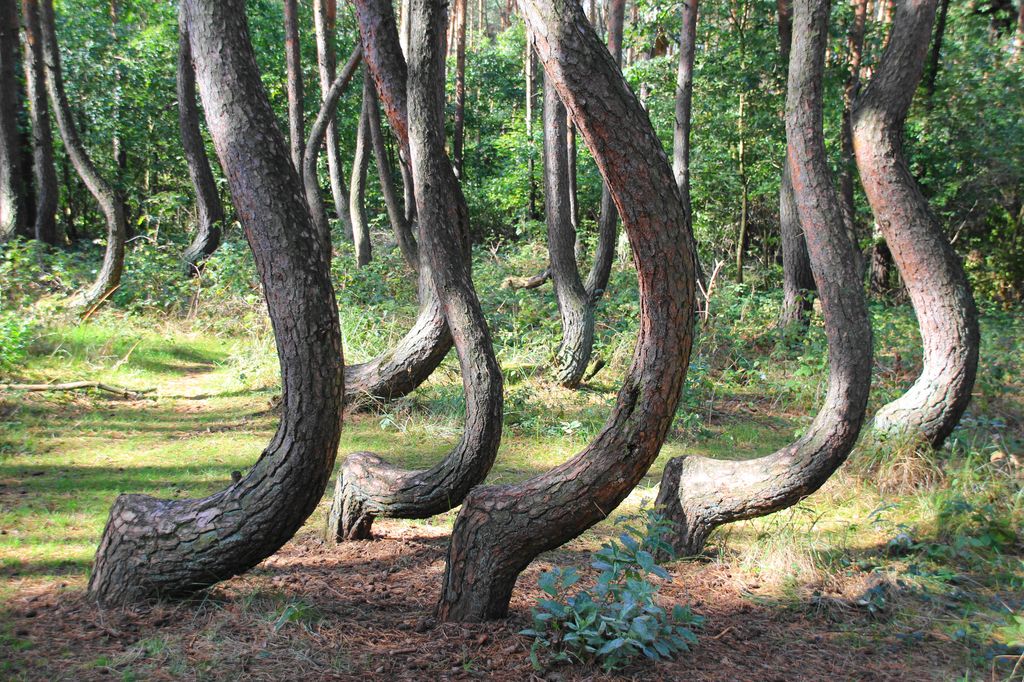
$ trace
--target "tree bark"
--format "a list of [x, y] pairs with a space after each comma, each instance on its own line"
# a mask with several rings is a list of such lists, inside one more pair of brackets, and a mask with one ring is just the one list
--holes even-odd
[[[813, 306], [811, 295], [816, 288], [804, 234], [797, 211], [789, 164], [784, 160], [780, 180], [779, 203], [780, 236], [783, 266], [783, 300], [779, 320], [779, 328], [786, 328], [795, 323], [806, 324]], [[777, 0], [779, 45], [782, 64], [789, 69], [793, 29], [793, 15], [792, 0]]]
[[456, 60], [455, 89], [455, 110], [453, 136], [453, 162], [456, 172], [461, 180], [463, 173], [463, 165], [465, 130], [465, 78], [466, 56], [466, 8], [467, 0], [454, 0], [453, 26]]
[[690, 147], [693, 80], [698, 4], [698, 0], [684, 0], [682, 4], [682, 25], [680, 38], [675, 107], [673, 170], [686, 211], [691, 213], [690, 186]]
[[373, 86], [368, 74], [364, 73], [362, 103], [355, 148], [353, 156], [353, 166], [350, 179], [350, 215], [353, 227], [353, 239], [358, 267], [363, 267], [372, 261], [372, 245], [365, 205], [365, 194], [368, 168], [371, 153], [370, 126], [370, 108]]
[[198, 274], [201, 263], [216, 251], [220, 243], [222, 226], [225, 219], [225, 215], [200, 129], [200, 119], [190, 41], [183, 16], [179, 16], [179, 46], [177, 70], [177, 87], [179, 127], [183, 150], [196, 196], [196, 233], [191, 244], [182, 255], [188, 274]]
[[19, 18], [16, 3], [12, 0], [5, 0], [0, 6], [0, 243], [26, 233], [28, 219], [25, 186], [20, 166], [22, 158], [18, 127], [22, 93], [16, 77], [19, 41]]
[[[311, 128], [304, 150], [302, 179], [305, 197], [314, 223], [325, 244], [329, 249], [331, 244], [331, 234], [317, 173], [317, 159], [327, 131], [336, 117], [337, 106], [341, 96], [348, 86], [362, 60], [362, 49], [357, 47], [339, 75], [334, 79], [323, 98], [319, 113]], [[346, 192], [345, 216], [348, 217], [348, 196]], [[351, 221], [349, 217], [346, 229], [351, 231]]]
[[544, 125], [544, 159], [545, 201], [550, 268], [561, 320], [562, 338], [556, 355], [555, 376], [557, 383], [568, 388], [577, 388], [584, 376], [592, 352], [595, 320], [593, 303], [579, 275], [575, 250], [577, 235], [572, 216], [573, 212], [570, 163], [567, 141], [568, 125], [566, 111], [555, 89], [545, 78], [543, 117]]
[[563, 544], [611, 513], [643, 476], [663, 444], [678, 403], [692, 345], [692, 315], [695, 289], [690, 227], [667, 159], [648, 117], [575, 0], [521, 0], [520, 7], [550, 82], [575, 120], [608, 185], [635, 250], [640, 296], [640, 331], [632, 363], [611, 416], [594, 442], [571, 460], [539, 476], [512, 486], [480, 486], [466, 495], [453, 532], [437, 615], [443, 620], [483, 620], [505, 616], [517, 575], [540, 553]]
[[[856, 227], [856, 209], [854, 195], [854, 175], [855, 167], [852, 132], [852, 109], [860, 88], [860, 77], [863, 55], [868, 0], [853, 0], [854, 14], [847, 41], [850, 54], [850, 61], [843, 96], [843, 114], [841, 132], [840, 191], [844, 209], [844, 214], [851, 237], [858, 245], [859, 239]], [[862, 256], [859, 260], [862, 277], [865, 265]]]
[[24, 62], [28, 108], [32, 127], [33, 175], [35, 186], [35, 225], [32, 231], [36, 239], [51, 245], [57, 245], [60, 241], [60, 234], [57, 225], [56, 216], [58, 205], [58, 181], [54, 158], [52, 125], [46, 91], [45, 74], [41, 38], [38, 0], [22, 0], [22, 19], [25, 29]]
[[839, 198], [830, 176], [822, 125], [823, 73], [828, 36], [829, 0], [794, 0], [794, 39], [789, 70], [786, 116], [788, 158], [798, 215], [804, 230], [821, 302], [829, 348], [829, 386], [822, 408], [803, 438], [769, 456], [747, 461], [716, 460], [693, 456], [672, 459], [665, 469], [657, 502], [675, 524], [672, 542], [681, 556], [700, 553], [711, 531], [724, 523], [761, 516], [791, 506], [817, 490], [841, 465], [856, 442], [865, 413], [870, 385], [872, 346], [869, 317], [853, 254], [854, 248], [845, 232]]
[[[466, 397], [466, 428], [460, 443], [439, 463], [427, 471], [402, 471], [370, 453], [357, 453], [347, 458], [338, 483], [329, 519], [329, 540], [368, 539], [374, 517], [425, 518], [456, 507], [471, 488], [482, 482], [492, 466], [500, 442], [502, 423], [502, 374], [494, 355], [490, 334], [471, 280], [469, 263], [462, 245], [469, 231], [468, 210], [459, 182], [444, 149], [444, 107], [437, 97], [436, 83], [443, 82], [444, 57], [444, 0], [413, 0], [410, 7], [416, 28], [409, 46], [408, 83], [408, 116], [411, 156], [424, 251], [450, 327], [459, 331], [455, 337]], [[390, 30], [363, 39], [390, 43], [392, 51], [400, 47], [394, 21], [385, 24]], [[390, 0], [373, 1], [382, 13], [391, 11]], [[370, 90], [374, 87], [367, 73]]]
[[399, 199], [390, 164], [385, 140], [376, 88], [371, 86], [367, 91], [370, 96], [369, 127], [371, 140], [383, 197], [391, 226], [400, 250], [406, 262], [414, 272], [418, 272], [420, 265], [418, 249], [412, 226], [408, 220]]
[[91, 286], [75, 295], [71, 302], [73, 306], [85, 308], [94, 305], [119, 285], [123, 269], [127, 223], [123, 202], [116, 189], [100, 175], [79, 137], [65, 92], [56, 33], [53, 0], [42, 0], [40, 7], [40, 26], [44, 59], [47, 75], [45, 81], [54, 116], [64, 144], [65, 150], [79, 176], [100, 207], [107, 224], [107, 243], [103, 262], [96, 279]]
[[[313, 5], [315, 30], [318, 58], [318, 67], [322, 100], [326, 100], [336, 75], [337, 61], [335, 46], [337, 7], [336, 0], [314, 0]], [[336, 214], [342, 225], [342, 232], [348, 235], [352, 230], [349, 209], [349, 202], [345, 182], [343, 165], [340, 154], [340, 145], [336, 114], [332, 113], [325, 134], [328, 164], [329, 181]], [[309, 171], [303, 170], [303, 177]]]
[[300, 184], [260, 79], [250, 41], [243, 0], [184, 0], [185, 15], [207, 122], [256, 260], [276, 338], [283, 380], [283, 416], [276, 435], [248, 474], [222, 491], [203, 500], [160, 500], [138, 495], [120, 496], [114, 505], [97, 554], [89, 585], [90, 597], [109, 604], [189, 594], [251, 568], [288, 541], [314, 509], [326, 487], [338, 445], [342, 399], [342, 353], [337, 309], [329, 277], [329, 255], [322, 246], [302, 198]]
[[537, 192], [535, 176], [535, 147], [533, 139], [533, 127], [535, 115], [536, 89], [536, 63], [532, 36], [527, 31], [526, 38], [525, 75], [525, 129], [528, 147], [527, 152], [527, 167], [529, 182], [529, 220], [536, 220], [538, 216], [537, 205]]
[[918, 319], [924, 348], [923, 371], [915, 384], [902, 397], [878, 410], [872, 427], [876, 433], [890, 436], [901, 435], [922, 439], [938, 447], [953, 430], [968, 405], [977, 372], [979, 341], [977, 312], [963, 268], [909, 169], [902, 147], [903, 126], [921, 76], [936, 8], [936, 0], [907, 0], [898, 5], [888, 45], [877, 68], [853, 112], [853, 128], [856, 159], [862, 182], [877, 222], [907, 288]]
[[949, 0], [940, 0], [934, 35], [926, 72], [924, 78], [924, 89], [926, 101], [926, 106], [931, 107], [933, 103], [937, 79], [941, 64], [941, 54], [946, 26], [949, 6]]
[[302, 65], [298, 23], [298, 0], [284, 0], [284, 18], [289, 132], [292, 164], [302, 179], [302, 165], [305, 137], [304, 131], [303, 90]]

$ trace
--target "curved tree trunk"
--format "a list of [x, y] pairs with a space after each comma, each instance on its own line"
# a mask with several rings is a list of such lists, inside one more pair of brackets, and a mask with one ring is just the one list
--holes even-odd
[[[337, 10], [336, 0], [314, 0], [313, 5], [315, 32], [318, 57], [318, 68], [322, 100], [326, 100], [336, 75], [337, 61], [335, 41]], [[329, 181], [336, 214], [342, 225], [342, 233], [347, 234], [351, 233], [351, 220], [348, 212], [349, 202], [345, 184], [343, 164], [341, 159], [339, 136], [336, 115], [332, 112], [325, 135], [327, 152]]]
[[375, 87], [371, 87], [366, 91], [370, 95], [369, 130], [382, 193], [391, 226], [400, 250], [406, 262], [414, 272], [418, 272], [420, 267], [418, 248], [412, 226], [408, 221], [398, 195], [389, 160], [383, 128], [381, 124], [379, 103]]
[[179, 120], [179, 128], [183, 150], [196, 196], [197, 223], [194, 239], [182, 256], [188, 274], [197, 274], [202, 262], [216, 251], [220, 243], [222, 226], [225, 219], [225, 215], [200, 129], [200, 121], [190, 41], [183, 17], [179, 17], [179, 46], [177, 70], [177, 89]]
[[640, 331], [632, 363], [609, 420], [593, 442], [574, 458], [546, 473], [513, 486], [478, 486], [466, 497], [454, 527], [438, 614], [442, 620], [479, 620], [504, 617], [518, 574], [540, 553], [565, 543], [610, 514], [637, 484], [652, 463], [666, 437], [680, 397], [692, 343], [692, 315], [695, 287], [690, 228], [668, 161], [648, 117], [576, 1], [570, 0], [522, 0], [519, 4], [550, 82], [572, 114], [610, 189], [635, 250], [640, 296]]
[[[314, 223], [320, 236], [330, 251], [331, 245], [331, 233], [326, 211], [321, 193], [317, 171], [317, 162], [319, 151], [328, 130], [336, 116], [337, 106], [341, 96], [348, 86], [362, 60], [362, 48], [357, 46], [340, 74], [334, 79], [323, 98], [319, 113], [311, 128], [304, 150], [302, 179], [305, 197]], [[348, 198], [346, 194], [345, 216], [348, 216]], [[351, 221], [349, 219], [346, 230], [351, 231]]]
[[577, 235], [573, 220], [570, 155], [567, 143], [568, 125], [566, 111], [554, 87], [545, 81], [543, 111], [545, 200], [550, 268], [561, 320], [562, 338], [556, 355], [555, 378], [560, 385], [570, 388], [578, 387], [585, 374], [593, 346], [595, 320], [593, 303], [579, 276], [575, 251]]
[[18, 127], [22, 93], [16, 78], [19, 44], [19, 19], [16, 2], [7, 0], [0, 5], [0, 243], [26, 233], [28, 216], [24, 181], [20, 167], [22, 158]]
[[[496, 360], [484, 315], [472, 284], [469, 263], [462, 245], [468, 232], [468, 211], [458, 179], [444, 149], [444, 106], [437, 96], [436, 84], [443, 81], [444, 56], [444, 13], [441, 5], [415, 0], [412, 4], [416, 27], [409, 48], [408, 85], [408, 117], [411, 156], [424, 251], [450, 327], [457, 330], [456, 343], [466, 397], [466, 428], [460, 443], [437, 465], [426, 471], [402, 471], [370, 453], [356, 453], [345, 460], [329, 518], [329, 540], [368, 539], [374, 517], [425, 518], [458, 506], [471, 488], [482, 482], [492, 466], [500, 441], [502, 425], [502, 374]], [[399, 54], [400, 46], [390, 2], [384, 2], [378, 11], [391, 13], [384, 30], [363, 38], [377, 42], [379, 48]], [[374, 86], [367, 73], [370, 92]]]
[[99, 548], [89, 583], [90, 596], [107, 604], [189, 594], [249, 569], [288, 541], [314, 509], [327, 484], [338, 445], [342, 399], [342, 361], [337, 309], [329, 277], [329, 255], [322, 247], [301, 196], [300, 184], [262, 85], [249, 38], [244, 0], [183, 0], [198, 80], [209, 128], [253, 252], [263, 285], [281, 364], [284, 398], [283, 416], [276, 435], [247, 475], [214, 496], [198, 500], [160, 500], [138, 495], [120, 496], [114, 505]]
[[907, 288], [919, 322], [924, 349], [923, 371], [915, 384], [900, 398], [882, 408], [875, 416], [873, 426], [875, 433], [912, 436], [938, 447], [953, 430], [968, 405], [977, 372], [979, 341], [977, 312], [963, 268], [909, 169], [902, 148], [902, 129], [914, 93], [920, 81], [936, 7], [936, 0], [907, 0], [898, 5], [889, 42], [878, 67], [853, 112], [854, 141], [857, 164], [868, 200]]
[[302, 162], [305, 138], [304, 129], [302, 62], [298, 23], [298, 0], [283, 0], [287, 81], [288, 115], [291, 157], [293, 165], [302, 180]]
[[358, 267], [363, 267], [372, 261], [372, 245], [365, 205], [365, 194], [368, 168], [371, 154], [370, 125], [370, 111], [373, 86], [364, 69], [362, 103], [355, 149], [353, 156], [353, 166], [350, 181], [350, 213], [353, 229], [353, 239]]
[[[780, 182], [779, 199], [780, 241], [782, 250], [783, 272], [783, 301], [779, 319], [779, 326], [784, 329], [794, 323], [806, 324], [812, 307], [811, 293], [816, 289], [803, 229], [797, 211], [789, 163], [784, 159]], [[793, 13], [792, 0], [777, 0], [777, 6], [781, 63], [789, 69], [793, 26]]]
[[796, 208], [804, 230], [818, 288], [829, 345], [829, 384], [823, 407], [803, 438], [771, 455], [748, 461], [729, 461], [690, 456], [672, 459], [665, 468], [657, 502], [676, 526], [672, 542], [681, 556], [699, 554], [711, 530], [725, 523], [762, 516], [793, 505], [822, 486], [846, 458], [856, 441], [865, 413], [869, 391], [872, 357], [871, 329], [866, 304], [853, 255], [854, 247], [845, 232], [840, 202], [830, 174], [822, 130], [822, 95], [825, 51], [828, 39], [829, 0], [795, 0], [793, 48], [789, 71], [786, 120], [789, 165], [795, 191]]
[[47, 100], [44, 65], [40, 28], [40, 20], [38, 0], [22, 0], [22, 19], [25, 29], [24, 63], [29, 114], [32, 124], [33, 170], [35, 197], [35, 222], [33, 233], [37, 240], [56, 246], [61, 241], [56, 220], [58, 204], [58, 182], [54, 158], [53, 137], [49, 106]]
[[45, 80], [54, 116], [64, 144], [65, 150], [76, 171], [100, 207], [107, 224], [107, 244], [103, 262], [96, 279], [90, 287], [74, 296], [71, 305], [89, 307], [100, 301], [119, 285], [123, 268], [127, 227], [123, 201], [115, 189], [98, 172], [79, 137], [65, 92], [56, 33], [53, 0], [42, 0], [40, 7], [40, 24], [44, 59], [47, 75]]

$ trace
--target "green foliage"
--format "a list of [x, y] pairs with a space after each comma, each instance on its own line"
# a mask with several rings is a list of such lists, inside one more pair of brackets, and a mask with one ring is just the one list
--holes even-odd
[[0, 372], [13, 370], [21, 363], [24, 358], [29, 345], [34, 338], [35, 324], [23, 314], [5, 311], [0, 303]]
[[[520, 633], [535, 639], [531, 648], [531, 661], [538, 670], [543, 667], [542, 656], [553, 662], [594, 662], [609, 671], [621, 668], [640, 656], [653, 660], [667, 659], [688, 651], [697, 638], [691, 629], [703, 623], [703, 618], [692, 613], [688, 608], [678, 605], [667, 611], [656, 602], [659, 586], [652, 579], [668, 580], [670, 575], [655, 560], [655, 554], [672, 552], [667, 539], [672, 524], [656, 512], [644, 508], [638, 515], [618, 519], [622, 529], [619, 540], [607, 542], [593, 556], [592, 567], [601, 572], [596, 583], [591, 589], [569, 593], [581, 578], [576, 570], [555, 568], [543, 574], [537, 582], [546, 595], [533, 610], [533, 626]], [[643, 523], [642, 530], [631, 524], [636, 521]]]

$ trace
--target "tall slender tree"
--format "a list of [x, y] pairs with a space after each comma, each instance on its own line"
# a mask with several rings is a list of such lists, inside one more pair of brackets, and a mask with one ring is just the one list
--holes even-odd
[[188, 274], [197, 273], [203, 261], [215, 252], [220, 243], [225, 214], [200, 130], [200, 120], [190, 40], [183, 16], [179, 16], [179, 45], [177, 71], [178, 121], [183, 150], [196, 197], [196, 232], [190, 245], [182, 255]]
[[[335, 79], [337, 64], [335, 40], [337, 17], [337, 0], [313, 0], [314, 20], [318, 59], [318, 69], [322, 101], [327, 99], [331, 85]], [[347, 235], [352, 232], [348, 197], [344, 174], [344, 165], [341, 158], [339, 132], [335, 115], [331, 115], [325, 135], [325, 141], [327, 153], [329, 182], [336, 215], [342, 226], [342, 232]]]
[[284, 19], [289, 131], [292, 163], [302, 179], [302, 162], [305, 139], [304, 127], [303, 84], [301, 50], [299, 31], [299, 15], [298, 0], [284, 0]]
[[28, 107], [32, 128], [33, 170], [35, 205], [35, 225], [32, 231], [37, 240], [53, 245], [61, 241], [56, 219], [58, 204], [58, 182], [54, 158], [53, 137], [49, 104], [47, 100], [38, 0], [22, 0], [22, 20], [24, 27], [24, 64]]
[[340, 431], [343, 386], [342, 353], [338, 314], [329, 275], [329, 256], [311, 222], [285, 140], [277, 130], [275, 116], [261, 82], [249, 36], [244, 0], [184, 0], [185, 16], [207, 123], [256, 261], [276, 339], [283, 385], [283, 415], [276, 435], [247, 475], [211, 497], [193, 500], [161, 500], [139, 495], [123, 495], [115, 502], [98, 550], [89, 583], [90, 597], [109, 604], [189, 594], [251, 568], [288, 541], [315, 508], [324, 491], [334, 463]]
[[[692, 343], [692, 315], [695, 285], [689, 220], [682, 207], [670, 164], [645, 112], [576, 0], [522, 0], [519, 4], [550, 83], [571, 113], [609, 186], [634, 250], [640, 290], [640, 331], [632, 363], [607, 424], [588, 447], [566, 463], [514, 486], [477, 486], [466, 498], [455, 522], [437, 615], [443, 620], [481, 620], [505, 616], [517, 575], [541, 552], [559, 546], [601, 520], [621, 502], [644, 475], [663, 444], [679, 400]], [[434, 4], [442, 0], [414, 0]]]
[[455, 0], [452, 15], [454, 45], [456, 60], [455, 87], [455, 113], [453, 131], [452, 155], [456, 172], [461, 178], [463, 170], [464, 142], [465, 138], [465, 80], [466, 58], [466, 8], [467, 0]]
[[372, 245], [365, 203], [365, 197], [368, 167], [372, 152], [370, 125], [370, 112], [373, 95], [373, 85], [368, 74], [364, 72], [362, 103], [350, 178], [349, 198], [350, 202], [350, 213], [353, 229], [353, 238], [358, 266], [363, 267], [372, 261]]
[[25, 234], [27, 229], [27, 209], [25, 188], [20, 168], [21, 158], [18, 121], [22, 105], [22, 91], [18, 84], [17, 69], [19, 46], [19, 14], [15, 0], [5, 0], [0, 6], [0, 242]]
[[119, 285], [123, 269], [127, 224], [124, 202], [115, 187], [105, 180], [97, 169], [79, 136], [65, 91], [55, 24], [53, 0], [42, 0], [40, 7], [40, 22], [44, 61], [46, 68], [46, 85], [54, 116], [64, 144], [65, 151], [76, 171], [100, 207], [107, 224], [107, 242], [103, 263], [93, 284], [76, 295], [72, 300], [73, 305], [84, 307], [95, 305]]
[[872, 359], [871, 326], [853, 253], [855, 248], [845, 232], [839, 198], [832, 180], [823, 135], [823, 75], [828, 36], [829, 0], [794, 0], [793, 49], [790, 56], [786, 107], [787, 161], [793, 181], [796, 213], [804, 232], [821, 300], [829, 346], [829, 384], [824, 404], [807, 432], [796, 442], [766, 457], [744, 461], [718, 460], [692, 456], [672, 459], [665, 468], [657, 502], [674, 523], [673, 543], [678, 552], [687, 556], [700, 552], [711, 530], [725, 523], [761, 516], [789, 507], [820, 488], [844, 461], [856, 442], [867, 407]]
[[884, 406], [874, 417], [873, 428], [877, 434], [921, 438], [937, 447], [952, 432], [969, 404], [978, 366], [979, 332], [977, 311], [963, 268], [909, 168], [902, 147], [903, 126], [923, 70], [936, 9], [936, 0], [905, 0], [898, 4], [893, 25], [883, 57], [853, 111], [853, 134], [856, 159], [865, 193], [908, 291], [918, 320], [924, 349], [923, 370], [914, 385], [898, 399]]

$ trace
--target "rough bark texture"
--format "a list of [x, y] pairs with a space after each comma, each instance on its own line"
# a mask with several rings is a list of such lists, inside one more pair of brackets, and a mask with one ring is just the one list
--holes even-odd
[[47, 76], [45, 81], [54, 116], [64, 144], [65, 151], [76, 171], [100, 207], [107, 224], [107, 243], [103, 262], [96, 279], [90, 287], [75, 295], [71, 305], [86, 307], [94, 305], [120, 284], [124, 261], [125, 242], [127, 229], [124, 203], [115, 189], [99, 173], [79, 137], [65, 92], [56, 33], [53, 0], [42, 0], [40, 7], [40, 24], [45, 67]]
[[575, 251], [577, 233], [572, 218], [572, 190], [570, 183], [569, 151], [566, 142], [568, 131], [566, 112], [554, 87], [545, 81], [543, 114], [544, 130], [544, 168], [548, 247], [551, 273], [561, 320], [562, 338], [556, 354], [555, 379], [561, 385], [570, 388], [579, 387], [587, 368], [593, 347], [595, 319], [593, 302], [579, 275]]
[[22, 92], [16, 77], [19, 46], [19, 18], [16, 1], [4, 0], [0, 5], [0, 243], [26, 232], [27, 217], [25, 188], [20, 167], [21, 157], [18, 123]]
[[375, 87], [370, 87], [367, 92], [370, 96], [369, 129], [381, 189], [390, 223], [400, 250], [406, 262], [414, 272], [418, 272], [420, 264], [417, 242], [413, 233], [413, 226], [408, 221], [398, 194], [391, 168], [381, 118], [379, 103]]
[[[787, 327], [794, 323], [806, 323], [808, 314], [812, 308], [811, 292], [816, 288], [805, 238], [797, 211], [791, 175], [788, 162], [784, 161], [780, 180], [779, 203], [780, 236], [783, 266], [783, 303], [780, 312], [779, 327]], [[791, 0], [777, 0], [778, 30], [782, 63], [787, 68], [790, 63], [793, 13]]]
[[794, 40], [789, 70], [786, 120], [789, 166], [792, 177], [798, 214], [804, 230], [819, 292], [829, 346], [829, 385], [822, 409], [801, 439], [769, 456], [745, 461], [716, 460], [692, 456], [672, 459], [665, 469], [657, 501], [675, 523], [673, 545], [682, 556], [700, 553], [711, 530], [728, 522], [765, 515], [795, 504], [818, 489], [844, 461], [857, 439], [865, 413], [869, 391], [872, 359], [871, 329], [866, 304], [853, 258], [854, 247], [845, 233], [839, 199], [830, 175], [822, 127], [822, 83], [828, 34], [829, 0], [794, 0]]
[[222, 227], [225, 215], [200, 129], [200, 119], [190, 41], [183, 17], [179, 17], [179, 46], [177, 70], [177, 87], [179, 127], [183, 150], [196, 196], [196, 233], [191, 244], [182, 255], [188, 274], [196, 274], [202, 261], [214, 253], [220, 244]]
[[46, 91], [45, 74], [41, 38], [38, 0], [22, 0], [22, 19], [25, 32], [24, 55], [27, 101], [32, 128], [33, 169], [35, 204], [35, 224], [32, 232], [37, 240], [53, 245], [60, 243], [60, 236], [56, 220], [58, 204], [58, 182], [54, 158], [52, 125]]
[[[322, 101], [327, 99], [336, 75], [337, 59], [335, 47], [335, 39], [337, 8], [336, 0], [313, 0], [313, 7], [318, 59], [318, 69]], [[349, 203], [340, 151], [339, 133], [335, 114], [331, 114], [325, 134], [328, 163], [329, 181], [336, 214], [342, 225], [342, 232], [348, 235], [351, 231], [351, 220], [348, 212]], [[307, 171], [303, 170], [303, 179]]]
[[329, 277], [329, 254], [323, 249], [302, 198], [300, 183], [261, 82], [248, 34], [244, 0], [184, 0], [184, 5], [199, 86], [210, 131], [257, 264], [275, 334], [283, 381], [283, 418], [274, 438], [246, 476], [215, 495], [201, 500], [160, 500], [138, 495], [119, 496], [104, 532], [89, 583], [90, 597], [108, 603], [185, 595], [249, 569], [284, 544], [304, 522], [322, 496], [334, 462], [339, 437], [342, 400], [342, 361], [337, 309]]
[[305, 138], [304, 129], [302, 62], [298, 23], [298, 0], [284, 0], [284, 18], [287, 83], [289, 134], [292, 163], [301, 180], [303, 154]]
[[682, 26], [680, 37], [676, 89], [673, 158], [673, 171], [687, 212], [691, 212], [690, 187], [690, 144], [693, 80], [698, 4], [698, 0], [683, 0], [681, 11]]
[[668, 161], [648, 117], [577, 3], [572, 0], [523, 0], [519, 4], [550, 82], [573, 116], [610, 189], [634, 248], [640, 291], [640, 329], [632, 363], [607, 424], [589, 446], [571, 460], [546, 473], [515, 485], [477, 487], [466, 497], [453, 531], [438, 614], [442, 620], [482, 620], [505, 616], [518, 574], [540, 553], [563, 544], [611, 513], [642, 477], [659, 452], [675, 413], [689, 360], [695, 288], [690, 228]]
[[898, 5], [890, 38], [883, 57], [853, 112], [853, 129], [857, 165], [868, 200], [906, 286], [918, 318], [924, 349], [923, 371], [915, 384], [902, 396], [876, 413], [873, 426], [875, 433], [919, 437], [938, 447], [959, 421], [970, 400], [978, 365], [979, 334], [977, 312], [963, 268], [909, 169], [902, 148], [903, 125], [921, 75], [936, 7], [936, 0], [906, 0]]
[[[326, 134], [335, 119], [338, 102], [349, 84], [362, 60], [362, 49], [358, 46], [339, 75], [333, 80], [324, 96], [319, 113], [311, 128], [303, 155], [303, 168], [302, 179], [306, 200], [314, 223], [325, 244], [331, 245], [330, 227], [320, 188], [317, 170], [317, 159]], [[345, 199], [346, 233], [351, 232], [351, 221], [348, 215], [348, 196], [346, 192]]]
[[370, 110], [374, 87], [368, 74], [364, 73], [361, 113], [353, 158], [353, 166], [350, 178], [350, 189], [349, 193], [350, 213], [353, 229], [353, 240], [358, 267], [363, 267], [372, 261], [372, 245], [368, 220], [365, 205], [365, 196], [368, 168], [372, 152], [370, 134]]
[[[502, 423], [502, 374], [496, 360], [485, 318], [474, 290], [463, 244], [469, 234], [468, 209], [458, 180], [444, 149], [444, 109], [435, 85], [443, 80], [444, 0], [412, 0], [411, 9], [415, 30], [409, 46], [408, 112], [411, 158], [421, 226], [421, 242], [450, 327], [455, 330], [455, 343], [461, 367], [466, 398], [466, 427], [460, 443], [439, 463], [427, 471], [402, 471], [370, 453], [357, 453], [346, 459], [329, 518], [328, 537], [337, 540], [368, 538], [374, 517], [425, 518], [456, 507], [470, 489], [481, 482], [491, 468], [500, 442]], [[376, 41], [386, 40], [399, 47], [397, 30], [375, 35]], [[382, 0], [383, 10], [390, 11], [390, 1]]]

